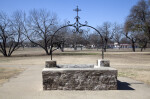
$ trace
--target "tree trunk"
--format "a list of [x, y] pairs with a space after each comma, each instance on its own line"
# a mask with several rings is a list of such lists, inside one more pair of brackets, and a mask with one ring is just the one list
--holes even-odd
[[105, 43], [104, 48], [104, 52], [106, 52], [107, 47]]
[[98, 52], [98, 48], [97, 46], [97, 50]]
[[7, 54], [6, 49], [4, 49], [2, 53], [4, 57], [9, 57]]
[[141, 53], [143, 51], [143, 47], [141, 47]]
[[77, 50], [77, 47], [75, 43], [74, 46], [74, 50]]
[[82, 45], [81, 47], [81, 52], [82, 50]]
[[62, 45], [59, 45], [62, 47], [60, 48], [63, 53], [64, 51], [64, 44], [63, 42]]
[[49, 54], [48, 49], [44, 49], [46, 54], [46, 55], [50, 55], [50, 52]]
[[119, 47], [119, 51], [121, 47], [120, 46], [120, 42], [118, 42]]
[[64, 48], [62, 46], [61, 51], [64, 52]]
[[98, 42], [97, 44], [96, 48], [97, 46], [97, 52], [98, 50]]
[[104, 52], [106, 52], [108, 40], [105, 40], [104, 45]]
[[104, 47], [104, 52], [106, 52], [106, 49]]
[[132, 51], [135, 52], [135, 43], [136, 42], [132, 41]]
[[147, 46], [147, 43], [149, 42], [145, 42], [145, 44], [143, 48], [145, 50]]
[[10, 57], [6, 54], [8, 53], [3, 53], [4, 58], [5, 57]]

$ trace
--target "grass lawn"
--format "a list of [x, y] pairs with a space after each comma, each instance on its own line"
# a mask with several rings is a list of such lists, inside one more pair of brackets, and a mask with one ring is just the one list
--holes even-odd
[[9, 78], [13, 77], [17, 75], [23, 71], [25, 69], [11, 67], [0, 67], [0, 85], [1, 85], [5, 82], [9, 80]]
[[[110, 61], [110, 66], [118, 69], [118, 76], [129, 77], [136, 80], [142, 81], [148, 84], [150, 84], [150, 49], [145, 50], [144, 52], [140, 52], [140, 49], [137, 49], [137, 52], [132, 52], [132, 50], [130, 49], [124, 49], [118, 50], [120, 49], [114, 49], [116, 50], [109, 49], [108, 52], [105, 53], [105, 59], [111, 60]], [[36, 66], [43, 65], [44, 67], [46, 59], [47, 60], [50, 60], [50, 56], [45, 55], [45, 53], [42, 49], [38, 48], [26, 48], [23, 50], [24, 49], [20, 49], [13, 53], [12, 57], [2, 57], [4, 56], [0, 55], [0, 66], [10, 65], [14, 66], [15, 65], [19, 66], [22, 65], [27, 66], [34, 65], [38, 65]], [[97, 64], [97, 59], [101, 59], [101, 51], [99, 50], [91, 50], [93, 49], [89, 50], [77, 51], [68, 50], [64, 52], [60, 52], [59, 50], [55, 51], [53, 56], [53, 60], [57, 60], [57, 64]], [[16, 68], [0, 68], [1, 78], [9, 78], [14, 75], [15, 75], [21, 71]], [[4, 75], [7, 73], [5, 72], [10, 72], [10, 74], [12, 70], [12, 74]]]

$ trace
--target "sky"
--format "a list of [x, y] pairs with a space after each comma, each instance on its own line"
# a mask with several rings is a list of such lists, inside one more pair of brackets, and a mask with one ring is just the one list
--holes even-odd
[[126, 17], [129, 15], [130, 11], [130, 9], [140, 0], [0, 0], [0, 5], [1, 3], [0, 10], [1, 11], [3, 11], [7, 13], [8, 14], [12, 14], [14, 11], [19, 10], [25, 11], [27, 14], [30, 10], [35, 9], [45, 9], [51, 12], [53, 12], [57, 14], [62, 23], [65, 19], [66, 20], [70, 21], [70, 23], [74, 23], [75, 22], [74, 17], [76, 16], [76, 12], [72, 10], [75, 9], [78, 4], [79, 7], [82, 11], [79, 12], [80, 20], [81, 23], [83, 23], [86, 21], [88, 21], [88, 25], [90, 25], [94, 27], [100, 26], [105, 22], [109, 22], [113, 23], [124, 24]]

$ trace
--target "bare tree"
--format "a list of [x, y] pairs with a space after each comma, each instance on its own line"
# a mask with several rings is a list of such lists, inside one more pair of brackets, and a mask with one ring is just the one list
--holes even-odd
[[[125, 32], [126, 32], [125, 34], [128, 39], [130, 39], [132, 46], [134, 52], [135, 50], [135, 42], [140, 39], [140, 43], [141, 42], [143, 41], [143, 44], [147, 38], [148, 37], [150, 41], [150, 7], [148, 2], [144, 0], [140, 0], [137, 4], [138, 5], [133, 6], [128, 17], [127, 18], [126, 22], [125, 23]], [[143, 36], [141, 39], [139, 38], [138, 34], [141, 33], [143, 34]], [[144, 37], [145, 37], [144, 40], [143, 37]], [[141, 40], [142, 38], [143, 40]]]
[[[113, 30], [114, 34], [113, 38], [115, 42], [119, 43], [117, 44], [120, 46], [120, 43], [122, 38], [123, 30], [122, 26], [115, 23]], [[119, 49], [121, 48], [119, 46]]]
[[51, 36], [53, 35], [54, 31], [56, 31], [58, 27], [57, 26], [57, 15], [55, 13], [51, 13], [47, 11], [42, 9], [38, 10], [34, 10], [36, 9], [32, 10], [29, 14], [29, 18], [28, 16], [26, 31], [28, 39], [33, 43], [37, 45], [43, 49], [44, 49], [47, 55], [50, 55], [52, 52], [52, 50], [54, 46], [55, 45], [53, 44], [58, 45], [57, 42], [55, 42], [51, 43]]
[[129, 39], [132, 46], [132, 51], [135, 52], [135, 43], [136, 43], [138, 39], [137, 32], [133, 30], [129, 30], [133, 27], [129, 24], [131, 23], [126, 22], [125, 25], [125, 29], [124, 27], [125, 30], [124, 35], [127, 36], [125, 37]]
[[104, 42], [104, 49], [105, 53], [108, 45], [109, 40], [113, 38], [114, 33], [112, 32], [114, 32], [111, 28], [111, 23], [107, 22], [104, 22], [102, 26], [102, 27], [99, 28], [99, 29], [102, 34]]
[[83, 32], [81, 36], [82, 36], [82, 39], [81, 44], [85, 46], [88, 46], [90, 43], [90, 35], [91, 33], [90, 28], [86, 28], [88, 29], [84, 29]]
[[[63, 28], [57, 32], [54, 36], [55, 36], [53, 40], [53, 42], [57, 45], [57, 49], [59, 49], [63, 52], [64, 52], [64, 48], [66, 44], [67, 42], [68, 44], [67, 40], [68, 42], [69, 34], [69, 27], [64, 27], [66, 28]], [[65, 26], [64, 24], [63, 26]], [[62, 26], [61, 25], [61, 27], [62, 27]], [[56, 50], [56, 49], [55, 48], [55, 50]]]
[[147, 46], [147, 45], [149, 42], [148, 38], [145, 34], [144, 36], [144, 33], [139, 32], [137, 35], [138, 37], [137, 38], [137, 42], [140, 48], [141, 48], [141, 53], [143, 50], [144, 49], [145, 50]]
[[3, 55], [3, 56], [7, 57], [11, 56], [14, 51], [18, 49], [24, 40], [25, 39], [23, 35], [24, 29], [23, 29], [24, 13], [20, 11], [16, 11], [16, 13], [15, 11], [11, 17], [10, 19], [4, 12], [0, 12], [0, 51]]
[[89, 35], [89, 40], [91, 45], [95, 45], [95, 46], [97, 49], [97, 51], [100, 46], [101, 41], [100, 43], [100, 39], [99, 35], [96, 33], [94, 33]]
[[90, 29], [89, 28], [85, 28], [81, 30], [83, 32], [79, 33], [77, 33], [72, 31], [71, 30], [69, 34], [70, 36], [68, 44], [73, 45], [71, 46], [75, 49], [73, 50], [77, 50], [77, 47], [80, 47], [82, 51], [83, 46], [87, 46], [89, 44], [90, 40], [89, 39], [89, 35]]

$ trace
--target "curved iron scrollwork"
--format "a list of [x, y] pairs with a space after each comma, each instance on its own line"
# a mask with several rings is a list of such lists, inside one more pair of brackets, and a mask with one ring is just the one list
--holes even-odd
[[[78, 16], [78, 12], [82, 10], [78, 8], [78, 5], [76, 9], [73, 10], [77, 12], [77, 16], [75, 17], [76, 21], [74, 24], [70, 24], [70, 21], [67, 22], [67, 25], [61, 27], [56, 30], [52, 36], [51, 41], [51, 45], [53, 42], [54, 36], [55, 36], [57, 32], [63, 28], [67, 27], [71, 27], [75, 28], [71, 31], [74, 33], [81, 33], [84, 31], [80, 28], [83, 27], [88, 27], [94, 29], [100, 36], [102, 40], [102, 59], [104, 59], [104, 42], [103, 37], [100, 32], [100, 31], [93, 27], [87, 24], [89, 23], [86, 21], [85, 20], [85, 24], [81, 24], [79, 21], [80, 17]], [[52, 59], [52, 51], [51, 53], [51, 61]]]

